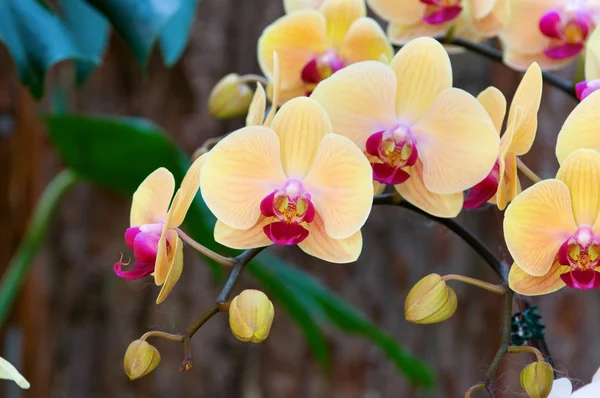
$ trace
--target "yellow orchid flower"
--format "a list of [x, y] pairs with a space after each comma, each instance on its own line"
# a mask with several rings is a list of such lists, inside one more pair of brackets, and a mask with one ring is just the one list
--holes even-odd
[[236, 249], [243, 249], [266, 246], [275, 243], [281, 245], [296, 245], [309, 254], [331, 262], [342, 263], [355, 261], [363, 248], [360, 229], [370, 213], [373, 191], [369, 162], [351, 140], [333, 132], [330, 120], [323, 108], [312, 99], [301, 97], [287, 101], [275, 115], [270, 126], [248, 126], [234, 132], [223, 139], [207, 154], [200, 179], [201, 193], [208, 207], [218, 219], [214, 233], [217, 242]]
[[[543, 84], [542, 74], [539, 66], [535, 62], [528, 69], [515, 93], [508, 116], [507, 127], [500, 140], [500, 149], [499, 156], [491, 171], [485, 179], [470, 190], [465, 200], [463, 207], [469, 209], [477, 208], [488, 200], [496, 204], [500, 210], [504, 210], [509, 202], [515, 198], [520, 192], [521, 188], [517, 173], [517, 156], [522, 156], [530, 150], [535, 138], [537, 126], [537, 116], [541, 99]], [[499, 135], [501, 130], [506, 110], [506, 100], [501, 92], [493, 87], [489, 87], [480, 94], [477, 98], [488, 112]]]
[[564, 159], [555, 179], [544, 180], [523, 191], [508, 207], [505, 213], [504, 232], [507, 246], [515, 262], [510, 270], [509, 285], [515, 292], [526, 295], [539, 295], [553, 292], [565, 286], [583, 290], [600, 287], [600, 242], [600, 153], [592, 149], [578, 149]]
[[442, 217], [455, 217], [463, 206], [463, 191], [482, 181], [493, 167], [499, 152], [499, 138], [492, 121], [485, 109], [473, 96], [460, 89], [452, 88], [452, 72], [449, 57], [442, 45], [432, 38], [419, 38], [404, 46], [388, 65], [371, 60], [351, 65], [319, 84], [311, 96], [325, 108], [331, 119], [334, 131], [352, 139], [371, 161], [373, 179], [381, 183], [394, 185], [403, 198], [431, 214]]
[[585, 81], [579, 82], [576, 85], [576, 93], [579, 100], [581, 101], [592, 93], [600, 88], [600, 28], [595, 28], [592, 34], [586, 43], [585, 62]]
[[175, 184], [173, 175], [166, 169], [161, 167], [149, 175], [140, 185], [133, 196], [130, 218], [130, 225], [125, 234], [126, 244], [133, 250], [136, 261], [129, 270], [123, 270], [124, 264], [121, 260], [114, 265], [114, 271], [118, 276], [128, 279], [138, 279], [153, 274], [156, 286], [163, 285], [156, 302], [160, 303], [165, 299], [181, 276], [183, 265], [183, 244], [178, 234], [177, 229], [182, 223], [189, 208], [199, 188], [200, 178], [200, 171], [206, 155], [202, 155], [192, 165], [186, 174], [179, 189], [174, 196]]
[[314, 9], [318, 10], [323, 4], [325, 0], [284, 0], [283, 3], [285, 12], [289, 14], [295, 11], [307, 9]]
[[583, 49], [586, 41], [598, 22], [600, 8], [600, 0], [511, 0], [511, 17], [505, 28], [501, 31], [500, 36], [504, 50], [504, 62], [515, 69], [524, 70], [533, 62], [538, 62], [542, 69], [549, 70], [560, 68], [574, 59]]
[[325, 0], [319, 9], [305, 9], [293, 12], [277, 20], [265, 29], [258, 42], [258, 60], [263, 73], [271, 80], [274, 75], [273, 53], [277, 52], [281, 66], [281, 95], [278, 105], [292, 98], [309, 94], [319, 82], [345, 66], [362, 60], [379, 60], [383, 56], [389, 60], [393, 55], [393, 49], [381, 28], [373, 19], [366, 17], [366, 8], [363, 0]]
[[388, 36], [393, 43], [401, 45], [419, 37], [428, 36], [438, 36], [443, 34], [452, 26], [458, 22], [458, 34], [466, 34], [470, 40], [476, 37], [475, 32], [484, 37], [494, 36], [508, 21], [510, 13], [509, 0], [367, 0], [369, 5], [377, 15], [389, 22], [387, 32]]

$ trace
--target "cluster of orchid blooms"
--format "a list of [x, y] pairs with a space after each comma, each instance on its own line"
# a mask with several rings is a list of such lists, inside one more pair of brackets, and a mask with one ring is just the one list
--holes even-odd
[[[239, 94], [242, 80], [233, 80], [212, 93], [226, 105], [239, 104], [247, 113], [246, 126], [227, 135], [195, 160], [176, 194], [173, 175], [162, 167], [147, 177], [133, 196], [130, 224], [124, 239], [134, 252], [135, 264], [115, 263], [114, 270], [121, 277], [135, 280], [152, 274], [157, 285], [163, 285], [157, 302], [165, 299], [181, 275], [183, 264], [183, 242], [191, 239], [179, 228], [198, 191], [217, 220], [213, 236], [218, 243], [234, 249], [249, 249], [273, 245], [297, 245], [308, 254], [333, 263], [355, 262], [362, 250], [361, 228], [371, 212], [374, 195], [393, 189], [397, 197], [436, 217], [454, 218], [464, 209], [473, 209], [490, 202], [504, 212], [504, 237], [514, 261], [508, 280], [510, 289], [524, 295], [548, 294], [565, 286], [578, 289], [600, 288], [600, 151], [600, 136], [596, 130], [600, 120], [600, 72], [600, 29], [593, 33], [600, 20], [600, 0], [366, 0], [373, 12], [388, 23], [386, 34], [375, 20], [368, 17], [365, 0], [285, 0], [286, 14], [265, 29], [258, 43], [258, 62], [269, 84], [265, 87], [259, 82], [252, 98]], [[518, 157], [527, 153], [534, 143], [543, 84], [542, 71], [562, 67], [585, 54], [585, 81], [577, 83], [576, 93], [581, 102], [573, 111], [558, 134], [556, 154], [561, 167], [555, 178], [539, 181], [522, 191], [517, 172], [526, 168]], [[507, 65], [526, 72], [509, 106], [499, 90], [491, 86], [475, 96], [454, 86], [449, 52], [457, 50], [432, 37], [457, 36], [474, 42], [497, 36]], [[393, 44], [402, 46], [395, 54]]]

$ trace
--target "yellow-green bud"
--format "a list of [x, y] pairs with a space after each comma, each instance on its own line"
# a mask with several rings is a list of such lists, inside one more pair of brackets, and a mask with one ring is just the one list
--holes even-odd
[[253, 96], [253, 92], [247, 84], [242, 83], [238, 74], [231, 73], [225, 76], [216, 84], [210, 94], [208, 104], [210, 114], [217, 118], [224, 119], [239, 117], [245, 115], [248, 111]]
[[246, 342], [259, 343], [263, 341], [268, 337], [274, 317], [274, 308], [272, 303], [264, 293], [258, 290], [247, 289], [243, 291], [231, 301], [229, 312], [229, 321], [232, 332], [237, 339]]
[[523, 389], [530, 398], [545, 398], [549, 396], [552, 389], [554, 376], [552, 366], [546, 362], [540, 361], [542, 362], [535, 362], [528, 365], [523, 369], [520, 375], [520, 382]]
[[452, 316], [456, 310], [457, 306], [457, 298], [455, 293], [438, 274], [430, 274], [419, 281], [410, 291], [407, 296], [404, 307], [406, 319], [411, 322], [421, 324], [427, 324], [441, 322]]
[[142, 377], [150, 373], [159, 365], [161, 357], [159, 352], [156, 348], [145, 341], [135, 340], [127, 348], [124, 358], [124, 368], [126, 373], [131, 380], [134, 380]]

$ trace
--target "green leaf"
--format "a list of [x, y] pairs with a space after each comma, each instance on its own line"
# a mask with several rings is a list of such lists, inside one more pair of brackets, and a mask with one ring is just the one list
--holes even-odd
[[169, 20], [164, 27], [159, 39], [164, 60], [166, 65], [170, 67], [175, 64], [182, 54], [189, 40], [190, 33], [194, 19], [196, 10], [200, 0], [181, 0], [181, 4], [178, 10]]
[[[116, 118], [55, 115], [46, 118], [52, 140], [58, 148], [67, 164], [80, 175], [100, 185], [126, 193], [131, 194], [146, 176], [160, 166], [168, 167], [179, 182], [190, 163], [168, 137], [155, 125], [143, 119], [131, 118]], [[426, 366], [399, 346], [391, 337], [380, 330], [358, 311], [311, 276], [289, 265], [269, 252], [264, 252], [248, 265], [248, 270], [294, 319], [301, 329], [321, 366], [326, 370], [330, 365], [329, 349], [321, 328], [321, 323], [330, 323], [347, 332], [365, 337], [378, 346], [397, 366], [414, 385], [429, 386], [433, 384], [432, 376]], [[223, 254], [232, 255], [233, 251], [215, 243], [212, 234], [215, 220], [198, 194], [186, 217], [186, 225], [192, 235], [206, 246]]]
[[62, 15], [66, 25], [71, 33], [73, 38], [77, 43], [80, 50], [94, 62], [82, 60], [77, 62], [76, 69], [76, 77], [78, 85], [84, 83], [101, 61], [108, 42], [110, 31], [110, 26], [104, 17], [96, 10], [83, 0], [59, 0]]
[[141, 65], [145, 66], [148, 61], [150, 53], [156, 41], [168, 22], [178, 11], [183, 0], [86, 0], [92, 5], [106, 16], [111, 22], [113, 26], [125, 40], [131, 48], [135, 56]]
[[56, 63], [66, 60], [71, 59], [86, 63], [86, 65], [96, 65], [101, 61], [89, 51], [85, 51], [80, 47], [80, 43], [75, 42], [69, 29], [60, 18], [45, 6], [34, 0], [0, 0], [0, 39], [8, 48], [16, 65], [21, 82], [28, 87], [35, 98], [42, 98], [46, 70]]

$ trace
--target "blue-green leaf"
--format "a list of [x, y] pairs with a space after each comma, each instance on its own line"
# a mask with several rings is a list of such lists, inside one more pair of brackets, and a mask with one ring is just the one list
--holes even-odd
[[164, 27], [160, 37], [160, 43], [164, 61], [167, 66], [173, 66], [181, 56], [188, 42], [197, 7], [201, 0], [181, 0], [181, 4], [178, 10], [169, 20]]

